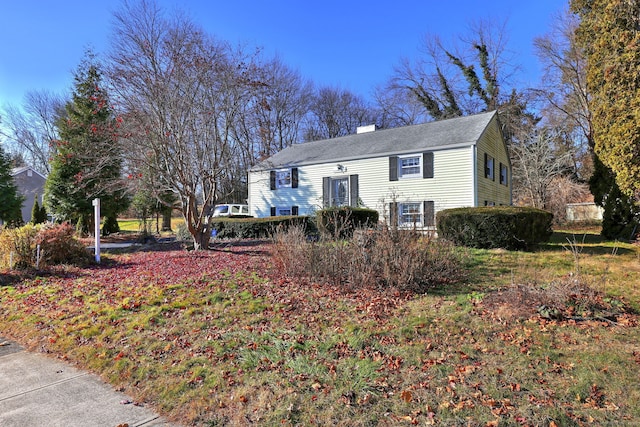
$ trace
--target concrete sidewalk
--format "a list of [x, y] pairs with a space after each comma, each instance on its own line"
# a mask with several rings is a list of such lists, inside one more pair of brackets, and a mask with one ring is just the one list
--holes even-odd
[[54, 427], [115, 427], [119, 426], [138, 427], [178, 426], [169, 423], [147, 408], [135, 405], [128, 396], [114, 390], [97, 376], [81, 371], [69, 365], [46, 356], [28, 352], [15, 343], [0, 337], [0, 427], [39, 427], [43, 426]]

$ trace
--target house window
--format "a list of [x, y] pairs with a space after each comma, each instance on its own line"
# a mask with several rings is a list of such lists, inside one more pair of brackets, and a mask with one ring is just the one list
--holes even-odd
[[410, 226], [422, 226], [422, 214], [421, 203], [411, 202], [399, 204], [399, 225]]
[[291, 171], [290, 169], [286, 169], [284, 170], [280, 170], [276, 171], [276, 188], [287, 188], [291, 187]]
[[389, 157], [389, 181], [396, 181], [400, 178], [434, 178], [434, 152], [425, 152], [425, 153], [400, 156], [393, 156]]
[[508, 185], [508, 173], [507, 166], [501, 163], [500, 164], [500, 184], [504, 185]]
[[271, 216], [290, 216], [292, 215], [297, 216], [299, 211], [299, 207], [297, 206], [290, 206], [284, 207], [280, 206], [282, 207], [271, 207]]
[[416, 177], [421, 177], [422, 172], [421, 163], [421, 156], [409, 156], [405, 157], [398, 157], [399, 165], [399, 177], [403, 178]]
[[435, 226], [435, 216], [434, 201], [427, 201], [419, 202], [407, 201], [409, 202], [395, 203], [390, 203], [390, 218], [392, 224], [405, 227], [431, 227]]
[[485, 170], [485, 178], [489, 179], [494, 180], [494, 158], [486, 153], [485, 154], [485, 160], [484, 164]]
[[282, 188], [298, 188], [298, 168], [291, 168], [289, 169], [284, 169], [274, 170], [270, 172], [270, 189], [274, 190]]

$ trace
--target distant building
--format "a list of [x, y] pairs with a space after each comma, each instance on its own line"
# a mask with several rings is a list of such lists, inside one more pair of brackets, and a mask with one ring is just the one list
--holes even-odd
[[22, 205], [22, 218], [25, 223], [31, 221], [31, 213], [37, 196], [38, 198], [38, 203], [42, 205], [46, 177], [34, 169], [28, 166], [15, 168], [12, 171], [13, 178], [18, 190], [18, 193], [25, 198]]
[[593, 202], [587, 202], [583, 203], [569, 203], [566, 207], [566, 218], [568, 222], [577, 222], [602, 221], [603, 217], [604, 209]]

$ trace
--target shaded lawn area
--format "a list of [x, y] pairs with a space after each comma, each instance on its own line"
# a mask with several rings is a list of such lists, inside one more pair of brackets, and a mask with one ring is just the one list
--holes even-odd
[[349, 426], [444, 425], [640, 425], [638, 370], [640, 363], [640, 336], [635, 313], [620, 314], [615, 321], [547, 319], [523, 308], [519, 292], [507, 293], [516, 284], [539, 288], [557, 280], [575, 279], [578, 269], [580, 280], [610, 296], [622, 296], [629, 306], [638, 308], [640, 265], [635, 246], [619, 244], [610, 251], [589, 251], [590, 244], [610, 248], [607, 242], [585, 242], [580, 251], [563, 248], [561, 237], [536, 252], [470, 251], [471, 282], [421, 296], [370, 288], [349, 289], [283, 277], [271, 267], [269, 243], [250, 246], [225, 246], [206, 252], [164, 251], [106, 255], [102, 265], [82, 268], [60, 266], [39, 274], [34, 273], [0, 287], [0, 331], [35, 351], [44, 351], [102, 375], [109, 382], [184, 425], [337, 425]]

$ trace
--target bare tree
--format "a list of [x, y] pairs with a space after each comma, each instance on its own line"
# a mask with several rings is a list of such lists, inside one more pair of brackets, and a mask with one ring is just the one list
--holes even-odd
[[254, 151], [254, 157], [269, 156], [295, 143], [300, 142], [300, 128], [302, 120], [309, 110], [311, 100], [313, 96], [313, 85], [302, 77], [300, 73], [287, 66], [277, 57], [260, 65], [257, 70], [256, 83], [252, 89], [252, 102], [246, 115], [252, 125], [253, 131], [253, 140], [259, 144], [258, 151]]
[[308, 112], [311, 99], [313, 95], [313, 86], [296, 71], [285, 65], [279, 58], [275, 58], [265, 61], [257, 60], [247, 72], [246, 76], [248, 95], [238, 116], [234, 128], [234, 138], [237, 142], [236, 151], [227, 168], [227, 178], [222, 184], [224, 197], [230, 202], [241, 202], [247, 197], [247, 170], [259, 160], [267, 157], [301, 140], [301, 126], [302, 120]]
[[571, 152], [566, 152], [559, 154], [554, 145], [555, 135], [550, 131], [543, 129], [528, 140], [512, 146], [511, 154], [514, 162], [513, 173], [513, 179], [520, 190], [517, 201], [521, 204], [528, 204], [541, 209], [548, 208], [551, 184], [556, 180], [567, 173], [571, 164]]
[[356, 133], [357, 127], [364, 125], [375, 124], [378, 120], [377, 114], [374, 109], [365, 102], [363, 98], [347, 90], [331, 87], [323, 87], [318, 90], [312, 102], [304, 133], [304, 139], [308, 141], [338, 137]]
[[25, 96], [22, 109], [12, 105], [5, 108], [4, 125], [7, 130], [4, 135], [6, 140], [23, 159], [34, 168], [46, 175], [50, 172], [49, 162], [55, 151], [54, 141], [58, 139], [57, 131], [55, 123], [58, 118], [64, 115], [66, 100], [61, 96], [45, 90], [28, 92]]
[[576, 41], [575, 31], [578, 25], [578, 20], [577, 16], [567, 11], [557, 16], [550, 31], [543, 36], [535, 39], [534, 44], [538, 57], [544, 66], [544, 73], [541, 86], [533, 91], [543, 100], [543, 115], [547, 125], [558, 129], [562, 128], [567, 135], [565, 149], [574, 151], [573, 163], [576, 174], [580, 179], [587, 180], [593, 172], [592, 158], [593, 136], [591, 113], [589, 105], [590, 98], [586, 83], [586, 59], [583, 51]]
[[234, 138], [233, 127], [247, 93], [247, 71], [251, 66], [227, 45], [208, 36], [188, 19], [177, 15], [167, 20], [153, 1], [142, 0], [134, 4], [125, 1], [123, 8], [114, 14], [115, 19], [110, 74], [119, 105], [123, 112], [127, 132], [123, 135], [130, 147], [129, 165], [144, 166], [144, 170], [155, 175], [154, 182], [158, 183], [157, 194], [175, 193], [180, 201], [180, 207], [196, 249], [207, 249], [210, 237], [210, 227], [208, 216], [212, 206], [220, 196], [220, 182], [224, 176], [229, 159], [233, 158], [238, 145]]
[[412, 94], [408, 91], [404, 90], [395, 90], [387, 84], [376, 88], [374, 95], [375, 101], [381, 112], [380, 125], [383, 128], [391, 128], [422, 123], [428, 121], [429, 117], [425, 110], [424, 105]]
[[426, 115], [435, 120], [467, 115], [488, 111], [498, 110], [505, 136], [509, 142], [525, 138], [535, 126], [537, 119], [528, 109], [528, 97], [516, 89], [512, 82], [518, 68], [512, 61], [508, 47], [506, 25], [487, 21], [481, 21], [470, 28], [468, 35], [461, 35], [459, 43], [445, 44], [439, 37], [432, 35], [426, 36], [421, 49], [422, 55], [413, 62], [405, 59], [400, 62], [387, 86], [390, 91], [397, 91], [413, 97], [422, 104]]

